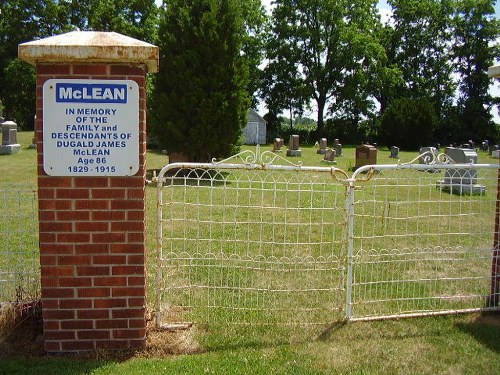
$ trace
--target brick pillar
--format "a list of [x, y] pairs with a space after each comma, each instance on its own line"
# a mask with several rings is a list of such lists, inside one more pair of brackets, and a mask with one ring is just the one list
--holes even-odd
[[[146, 336], [145, 203], [146, 106], [145, 89], [145, 78], [148, 68], [145, 62], [127, 60], [127, 52], [112, 55], [117, 48], [127, 51], [128, 38], [123, 42], [120, 35], [115, 33], [93, 33], [92, 35], [111, 37], [112, 45], [98, 46], [100, 55], [91, 58], [80, 52], [91, 50], [96, 44], [89, 45], [85, 39], [82, 46], [80, 35], [88, 36], [92, 34], [69, 33], [64, 35], [69, 52], [60, 57], [52, 48], [39, 52], [44, 40], [28, 43], [22, 52], [20, 45], [20, 57], [28, 61], [34, 60], [37, 74], [37, 104], [36, 137], [38, 153], [39, 232], [42, 294], [42, 310], [44, 325], [44, 345], [47, 352], [89, 351], [101, 348], [108, 349], [138, 348], [144, 345]], [[137, 128], [139, 139], [139, 170], [132, 176], [115, 175], [48, 175], [44, 163], [44, 153], [47, 146], [44, 142], [44, 83], [49, 79], [90, 80], [127, 80], [136, 82], [139, 87], [139, 121]], [[129, 58], [136, 58], [133, 47]], [[46, 40], [50, 46], [54, 37]]]

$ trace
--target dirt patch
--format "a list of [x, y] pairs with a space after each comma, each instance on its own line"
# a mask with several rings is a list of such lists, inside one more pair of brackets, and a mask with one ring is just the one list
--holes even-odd
[[34, 302], [9, 304], [11, 303], [2, 303], [0, 310], [0, 356], [36, 356], [44, 354], [43, 347], [43, 325], [41, 311], [41, 306], [38, 300]]

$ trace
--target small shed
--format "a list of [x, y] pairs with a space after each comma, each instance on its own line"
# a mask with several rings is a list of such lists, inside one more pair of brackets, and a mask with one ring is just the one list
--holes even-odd
[[267, 123], [262, 116], [259, 115], [254, 109], [250, 108], [247, 113], [247, 124], [243, 130], [243, 143], [249, 145], [261, 144], [266, 144]]

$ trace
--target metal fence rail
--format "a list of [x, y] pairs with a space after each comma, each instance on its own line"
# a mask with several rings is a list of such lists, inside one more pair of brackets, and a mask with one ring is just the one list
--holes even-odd
[[1, 217], [0, 234], [0, 302], [11, 301], [22, 301], [31, 300], [40, 296], [40, 274], [38, 240], [38, 222], [37, 193], [36, 189], [22, 185], [2, 185], [0, 189], [0, 213]]
[[199, 164], [173, 164], [164, 168], [158, 177], [158, 219], [157, 238], [159, 251], [156, 308], [158, 325], [193, 323], [311, 325], [325, 324], [345, 319], [377, 319], [387, 317], [444, 313], [498, 308], [498, 293], [492, 296], [492, 266], [498, 263], [495, 246], [498, 165], [414, 164], [363, 167], [350, 176], [336, 168], [293, 165], [274, 165], [277, 157], [272, 153], [254, 154], [248, 151], [243, 155], [219, 163]]

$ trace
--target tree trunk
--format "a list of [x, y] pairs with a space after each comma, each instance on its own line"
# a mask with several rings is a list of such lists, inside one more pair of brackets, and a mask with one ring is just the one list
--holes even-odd
[[317, 101], [318, 110], [317, 125], [317, 136], [324, 136], [324, 114], [323, 116], [325, 106], [326, 104], [326, 98], [325, 98], [321, 96]]

